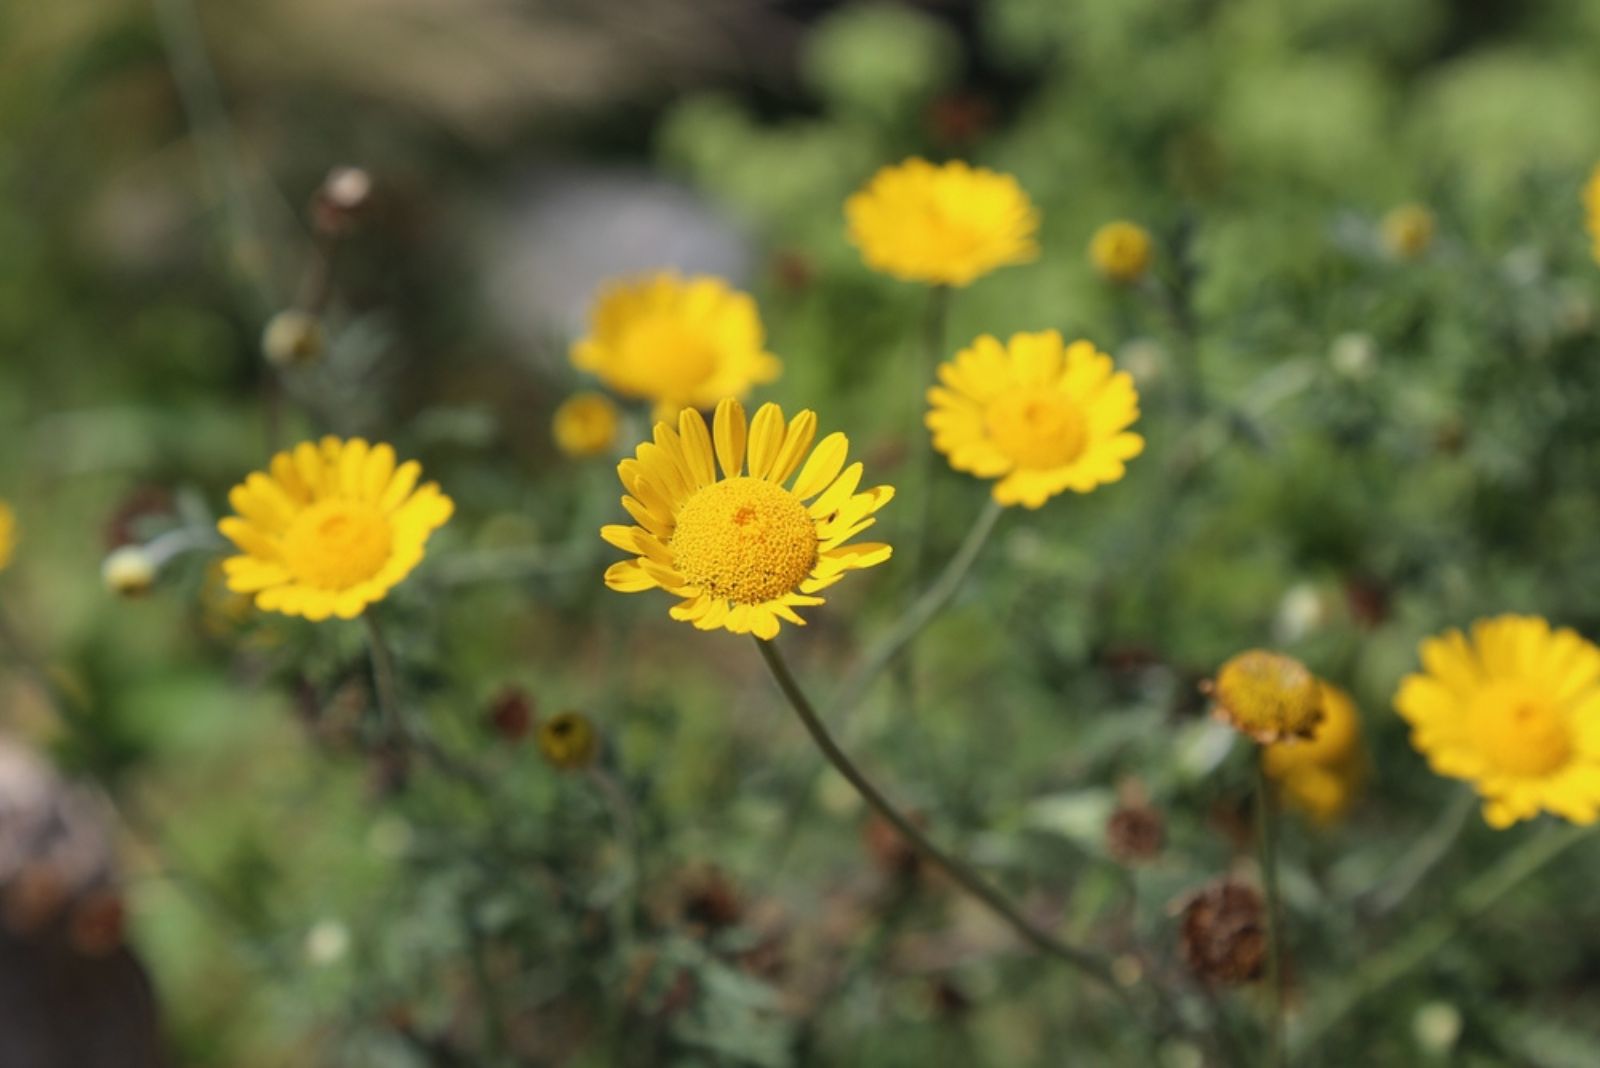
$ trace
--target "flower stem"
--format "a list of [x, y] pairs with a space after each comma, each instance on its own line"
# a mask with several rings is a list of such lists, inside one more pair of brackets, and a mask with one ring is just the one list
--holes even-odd
[[399, 701], [396, 671], [392, 654], [385, 639], [382, 628], [370, 607], [362, 616], [365, 628], [374, 684], [374, 696], [389, 739], [398, 746], [403, 757], [409, 747], [410, 740]]
[[1505, 895], [1570, 848], [1594, 834], [1594, 826], [1566, 826], [1531, 837], [1463, 887], [1448, 905], [1412, 929], [1409, 935], [1385, 951], [1369, 958], [1329, 995], [1318, 1000], [1322, 1008], [1295, 1037], [1294, 1047], [1297, 1052], [1311, 1048], [1365, 999], [1374, 996], [1431, 959], [1467, 923], [1488, 910]]
[[1409, 848], [1387, 877], [1369, 891], [1371, 916], [1382, 917], [1396, 910], [1447, 855], [1464, 830], [1479, 802], [1471, 790], [1461, 789], [1451, 804], [1424, 835]]
[[843, 683], [835, 700], [835, 707], [844, 713], [854, 707], [881, 673], [896, 657], [938, 614], [959, 590], [991, 535], [1004, 509], [991, 497], [977, 517], [961, 545], [939, 576], [913, 603]]
[[926, 565], [927, 534], [932, 507], [932, 486], [935, 469], [935, 454], [927, 445], [923, 429], [926, 390], [933, 384], [937, 367], [944, 355], [944, 343], [951, 291], [947, 286], [939, 285], [930, 290], [912, 377], [916, 389], [911, 398], [911, 412], [908, 422], [906, 444], [914, 458], [911, 464], [911, 493], [919, 503], [910, 517], [914, 521], [905, 539], [908, 561], [907, 575], [913, 583], [920, 582]]
[[1268, 1066], [1284, 1066], [1287, 1062], [1285, 1031], [1285, 1005], [1284, 928], [1277, 875], [1276, 838], [1270, 787], [1265, 771], [1264, 752], [1258, 749], [1256, 755], [1256, 801], [1261, 869], [1266, 901], [1266, 930], [1269, 949], [1267, 981], [1270, 988], [1271, 1019], [1269, 1024], [1264, 1061]]
[[1006, 897], [966, 864], [939, 848], [868, 779], [841, 749], [799, 687], [775, 643], [756, 639], [756, 645], [779, 687], [822, 754], [878, 815], [888, 821], [922, 857], [945, 872], [952, 880], [988, 908], [1030, 946], [1059, 959], [1126, 999], [1128, 994], [1114, 979], [1109, 964], [1098, 954], [1063, 941], [1029, 921]]

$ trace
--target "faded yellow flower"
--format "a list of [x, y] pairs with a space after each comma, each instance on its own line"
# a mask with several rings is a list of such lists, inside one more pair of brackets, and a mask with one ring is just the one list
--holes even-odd
[[1474, 623], [1470, 637], [1455, 629], [1420, 643], [1423, 673], [1406, 676], [1395, 697], [1395, 709], [1412, 727], [1411, 741], [1437, 774], [1470, 781], [1483, 800], [1486, 822], [1501, 829], [1545, 810], [1575, 823], [1589, 824], [1600, 814], [1600, 648], [1570, 629], [1555, 630], [1540, 617], [1504, 615]]
[[752, 387], [774, 380], [782, 371], [780, 360], [764, 350], [764, 331], [754, 299], [714, 277], [685, 278], [673, 272], [662, 272], [650, 276], [616, 282], [603, 289], [592, 311], [589, 333], [571, 346], [573, 366], [592, 373], [618, 394], [652, 402], [656, 419], [675, 418], [681, 408], [709, 409], [725, 397], [744, 397]]
[[917, 157], [878, 171], [865, 187], [847, 199], [845, 210], [849, 235], [869, 267], [905, 281], [962, 287], [1000, 267], [1034, 260], [1039, 252], [1035, 239], [1040, 215], [1014, 177], [957, 161], [937, 166]]
[[1326, 824], [1339, 820], [1353, 803], [1367, 767], [1361, 740], [1360, 716], [1349, 694], [1323, 680], [1320, 684], [1321, 716], [1310, 735], [1265, 746], [1261, 755], [1264, 772], [1276, 784], [1281, 796], [1316, 822]]
[[1093, 235], [1088, 248], [1090, 260], [1097, 272], [1110, 281], [1124, 284], [1136, 281], [1146, 273], [1152, 260], [1153, 243], [1149, 232], [1137, 224], [1122, 219], [1102, 225]]
[[570, 457], [583, 458], [604, 454], [611, 450], [615, 442], [619, 425], [619, 415], [615, 404], [603, 394], [595, 392], [579, 392], [570, 397], [557, 408], [552, 421], [552, 435], [559, 449]]
[[1313, 734], [1322, 714], [1322, 692], [1318, 681], [1305, 666], [1296, 659], [1270, 651], [1255, 649], [1238, 654], [1226, 661], [1206, 688], [1212, 699], [1214, 716], [1260, 743], [1269, 744], [1293, 738], [1308, 738]]
[[654, 441], [644, 443], [617, 470], [628, 495], [621, 501], [637, 525], [608, 525], [600, 531], [607, 542], [637, 557], [611, 565], [604, 576], [608, 587], [625, 593], [661, 588], [682, 599], [669, 614], [702, 630], [721, 628], [770, 640], [778, 633], [780, 620], [804, 625], [795, 608], [825, 603], [817, 594], [842, 579], [847, 572], [881, 564], [892, 555], [887, 543], [846, 543], [875, 523], [873, 515], [894, 496], [892, 486], [857, 491], [864, 468], [859, 462], [845, 467], [849, 440], [841, 433], [831, 434], [811, 448], [817, 425], [815, 414], [806, 409], [787, 422], [777, 404], [765, 404], [747, 426], [743, 407], [730, 397], [718, 405], [710, 432], [697, 410], [684, 409], [675, 428], [665, 421], [655, 425]]
[[1126, 430], [1139, 418], [1138, 395], [1127, 372], [1114, 372], [1111, 358], [1083, 339], [1067, 345], [1057, 331], [1015, 334], [1006, 344], [986, 334], [937, 369], [940, 382], [926, 393], [931, 408], [925, 418], [935, 449], [946, 456], [953, 469], [996, 480], [992, 495], [999, 504], [1037, 508], [1066, 489], [1082, 493], [1123, 478], [1126, 462], [1143, 451], [1144, 438]]
[[326, 437], [319, 443], [306, 442], [273, 457], [269, 473], [255, 472], [230, 492], [229, 501], [237, 514], [220, 520], [219, 528], [241, 551], [223, 562], [229, 589], [253, 596], [258, 608], [320, 621], [331, 616], [354, 618], [370, 604], [382, 600], [423, 558], [428, 537], [451, 517], [453, 505], [434, 482], [416, 486], [422, 469], [415, 460], [399, 464], [390, 445]]

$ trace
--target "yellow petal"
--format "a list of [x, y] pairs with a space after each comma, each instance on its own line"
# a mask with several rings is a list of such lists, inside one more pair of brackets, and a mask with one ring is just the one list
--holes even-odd
[[714, 416], [714, 429], [715, 449], [725, 477], [729, 479], [739, 477], [743, 466], [746, 432], [746, 426], [743, 408], [738, 400], [730, 397], [718, 403]]

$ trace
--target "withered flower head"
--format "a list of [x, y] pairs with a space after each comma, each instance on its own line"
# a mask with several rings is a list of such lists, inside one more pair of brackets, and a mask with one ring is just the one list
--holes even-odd
[[1121, 864], [1132, 865], [1147, 862], [1158, 857], [1165, 843], [1165, 825], [1160, 811], [1144, 803], [1121, 804], [1111, 813], [1106, 826], [1106, 840], [1108, 853]]
[[1310, 736], [1322, 715], [1320, 690], [1317, 680], [1305, 666], [1294, 658], [1261, 649], [1254, 649], [1236, 655], [1224, 663], [1214, 678], [1201, 688], [1213, 698], [1213, 716], [1261, 743], [1269, 744], [1292, 738]]
[[1267, 951], [1264, 905], [1260, 893], [1251, 885], [1235, 880], [1224, 880], [1197, 891], [1182, 904], [1180, 914], [1180, 950], [1185, 962], [1196, 977], [1207, 983], [1219, 985], [1237, 985], [1260, 978], [1264, 971]]

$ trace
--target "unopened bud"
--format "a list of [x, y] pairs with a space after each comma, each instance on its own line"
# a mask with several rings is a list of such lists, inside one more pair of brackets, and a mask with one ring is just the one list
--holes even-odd
[[102, 565], [102, 579], [105, 586], [110, 592], [122, 597], [138, 597], [148, 592], [154, 585], [158, 572], [156, 562], [143, 545], [125, 545], [107, 554]]
[[569, 711], [558, 714], [540, 724], [537, 739], [540, 752], [552, 766], [565, 770], [584, 768], [593, 763], [598, 749], [598, 741], [589, 719], [579, 712]]
[[341, 166], [331, 170], [318, 190], [313, 201], [314, 224], [319, 232], [331, 235], [342, 235], [352, 228], [370, 203], [373, 185], [369, 172], [357, 167]]
[[269, 321], [262, 334], [262, 351], [267, 361], [280, 369], [308, 365], [321, 359], [326, 349], [325, 334], [319, 318], [304, 312], [290, 309], [278, 313]]

